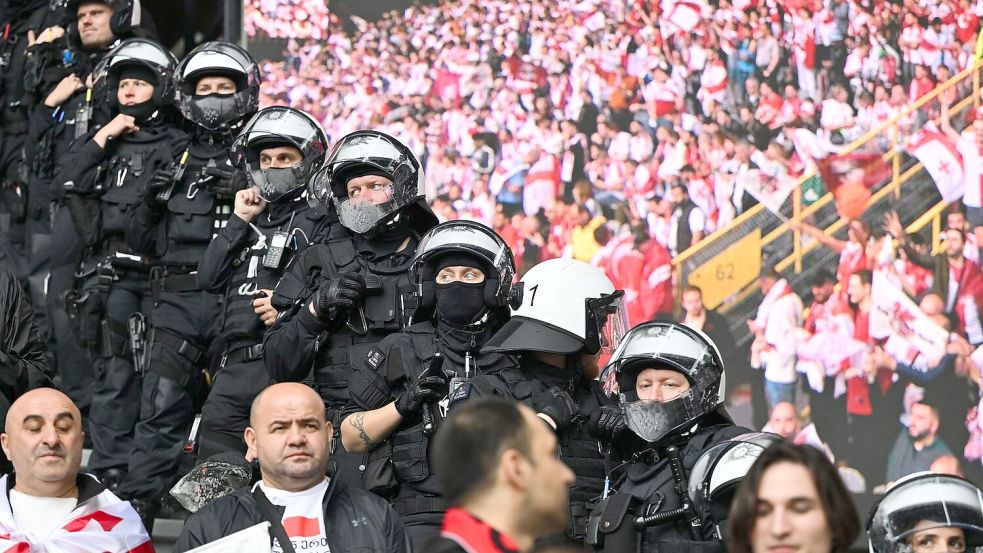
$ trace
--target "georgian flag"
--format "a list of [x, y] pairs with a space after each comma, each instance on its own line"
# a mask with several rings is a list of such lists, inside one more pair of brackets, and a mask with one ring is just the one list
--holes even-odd
[[703, 18], [702, 14], [704, 6], [702, 2], [692, 1], [680, 1], [664, 0], [662, 5], [663, 11], [660, 27], [663, 36], [668, 37], [678, 32], [689, 33], [701, 24]]
[[907, 148], [910, 153], [920, 161], [935, 182], [944, 201], [948, 203], [954, 202], [963, 196], [965, 188], [962, 159], [958, 151], [945, 134], [934, 130], [921, 129], [911, 137]]
[[[42, 551], [46, 553], [83, 553], [98, 552], [121, 553], [154, 553], [154, 547], [138, 515], [129, 503], [121, 500], [107, 489], [79, 505], [60, 523], [60, 528], [42, 540], [37, 540], [21, 531], [15, 524], [7, 493], [0, 493], [0, 553], [28, 553], [34, 551]], [[8, 490], [8, 475], [0, 478], [0, 490]]]

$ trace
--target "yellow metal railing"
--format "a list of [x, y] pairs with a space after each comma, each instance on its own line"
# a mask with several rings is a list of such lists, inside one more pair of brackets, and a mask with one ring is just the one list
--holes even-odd
[[[923, 170], [923, 166], [918, 163], [904, 171], [902, 167], [902, 122], [926, 108], [930, 102], [937, 101], [940, 95], [956, 87], [962, 87], [963, 97], [950, 105], [950, 113], [957, 113], [970, 106], [980, 106], [980, 78], [983, 60], [977, 60], [973, 65], [940, 85], [888, 121], [850, 143], [840, 153], [847, 154], [861, 149], [874, 140], [887, 136], [891, 146], [882, 158], [893, 167], [890, 181], [874, 193], [867, 203], [867, 208], [891, 194], [899, 199], [902, 185]], [[803, 243], [801, 230], [791, 230], [791, 223], [804, 221], [834, 200], [832, 194], [827, 193], [809, 206], [803, 208], [802, 185], [816, 175], [814, 171], [801, 176], [792, 196], [792, 215], [762, 237], [760, 243], [762, 248], [785, 236], [788, 232], [792, 233], [792, 253], [774, 264], [778, 272], [793, 268], [796, 273], [802, 272], [803, 257], [819, 245], [818, 241]], [[677, 284], [686, 282], [683, 268], [708, 248], [718, 248], [725, 238], [731, 239], [734, 232], [750, 223], [767, 208], [758, 204], [738, 216], [727, 226], [717, 230], [696, 245], [679, 254], [672, 260]], [[938, 243], [937, 236], [941, 229], [939, 218], [945, 206], [940, 203], [932, 208], [908, 227], [910, 231], [919, 230], [934, 220], [933, 245]], [[723, 309], [735, 304], [757, 290], [757, 279], [730, 295]], [[823, 229], [824, 234], [832, 235], [840, 231], [847, 223], [843, 218]], [[714, 262], [716, 255], [698, 266], [704, 266]]]

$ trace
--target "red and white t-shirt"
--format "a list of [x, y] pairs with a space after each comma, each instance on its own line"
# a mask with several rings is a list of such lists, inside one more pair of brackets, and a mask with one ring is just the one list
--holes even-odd
[[[328, 487], [328, 480], [326, 479], [321, 483], [303, 492], [289, 492], [269, 487], [262, 482], [256, 483], [273, 505], [285, 507], [281, 521], [295, 551], [309, 553], [331, 553], [327, 540], [322, 502]], [[283, 549], [275, 539], [272, 553], [282, 553]]]

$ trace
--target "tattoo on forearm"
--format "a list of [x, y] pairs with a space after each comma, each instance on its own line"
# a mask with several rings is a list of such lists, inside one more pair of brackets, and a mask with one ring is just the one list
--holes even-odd
[[373, 441], [364, 429], [364, 424], [365, 412], [354, 413], [350, 418], [352, 427], [356, 429], [359, 433], [359, 438], [367, 449], [373, 449], [377, 444], [377, 442]]

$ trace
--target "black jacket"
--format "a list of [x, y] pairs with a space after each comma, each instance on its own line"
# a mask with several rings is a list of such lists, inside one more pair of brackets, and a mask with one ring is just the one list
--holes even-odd
[[[364, 553], [408, 553], [410, 549], [403, 525], [390, 505], [380, 498], [362, 490], [344, 487], [339, 478], [332, 478], [322, 501], [328, 544], [332, 551], [348, 551]], [[249, 488], [242, 488], [231, 494], [212, 501], [187, 520], [172, 550], [176, 552], [184, 552], [245, 529], [265, 521]], [[273, 505], [281, 517], [284, 508]]]
[[0, 322], [0, 424], [4, 420], [10, 405], [17, 397], [32, 389], [51, 385], [50, 377], [53, 376], [51, 355], [46, 351], [37, 326], [34, 320], [31, 307], [25, 293], [13, 274], [7, 270], [0, 268], [0, 314], [3, 318]]
[[[620, 528], [627, 532], [626, 536], [616, 529], [615, 534], [628, 538], [629, 542], [638, 543], [637, 532], [630, 528], [631, 524], [629, 517], [638, 516], [648, 506], [653, 506], [656, 512], [667, 512], [680, 507], [683, 499], [677, 495], [668, 459], [650, 453], [627, 466], [621, 476], [613, 479], [616, 493], [631, 496], [631, 506]], [[681, 551], [715, 553], [723, 551], [721, 544], [712, 537], [712, 521], [709, 513], [698, 512], [702, 526], [703, 540], [693, 540], [687, 521], [679, 520], [650, 527], [641, 536], [640, 551], [652, 552], [669, 551]], [[726, 414], [718, 411], [707, 416], [696, 430], [680, 446], [682, 465], [687, 478], [702, 453], [712, 445], [751, 431], [734, 425]], [[623, 549], [623, 541], [608, 538], [604, 547], [595, 548], [602, 551], [631, 552]], [[603, 509], [603, 505], [598, 505], [594, 510]]]

